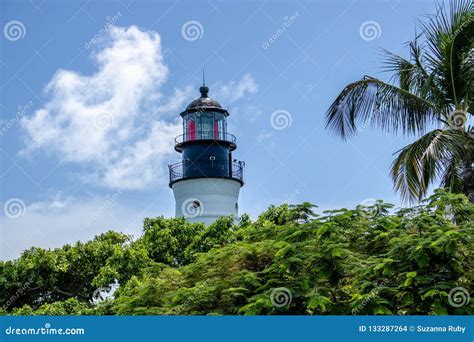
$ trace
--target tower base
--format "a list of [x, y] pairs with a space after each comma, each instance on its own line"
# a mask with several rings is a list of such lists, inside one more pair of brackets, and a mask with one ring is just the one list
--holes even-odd
[[176, 217], [185, 217], [187, 221], [194, 223], [197, 222], [202, 222], [208, 225], [212, 223], [220, 217], [234, 215], [234, 219], [238, 221], [238, 197], [241, 186], [241, 182], [231, 179], [209, 178], [198, 178], [192, 179], [180, 180], [172, 185], [176, 205], [175, 210]]

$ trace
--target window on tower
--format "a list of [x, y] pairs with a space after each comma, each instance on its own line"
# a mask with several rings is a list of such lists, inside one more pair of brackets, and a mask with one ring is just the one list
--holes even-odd
[[198, 200], [194, 200], [192, 203], [193, 209], [198, 209], [201, 205], [201, 204]]
[[197, 139], [196, 138], [196, 122], [194, 114], [190, 114], [185, 117], [184, 124], [184, 141], [193, 140]]
[[224, 114], [212, 112], [196, 112], [186, 116], [184, 120], [184, 140], [186, 141], [193, 140], [208, 139], [225, 140], [226, 134], [226, 119]]
[[200, 117], [200, 119], [201, 139], [214, 139], [214, 128], [213, 130], [214, 122], [214, 117], [213, 113], [202, 113]]
[[213, 130], [214, 128], [214, 134], [215, 138], [221, 140], [225, 140], [226, 126], [226, 122], [225, 115], [221, 113], [214, 113], [214, 125]]

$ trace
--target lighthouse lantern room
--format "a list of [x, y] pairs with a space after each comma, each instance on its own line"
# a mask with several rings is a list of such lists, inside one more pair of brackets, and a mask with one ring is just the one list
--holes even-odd
[[170, 187], [173, 191], [175, 199], [175, 210], [177, 218], [184, 216], [189, 222], [202, 222], [210, 224], [220, 217], [233, 215], [234, 219], [238, 219], [238, 202], [239, 192], [244, 183], [243, 176], [244, 162], [232, 159], [232, 153], [236, 148], [236, 137], [227, 132], [227, 119], [229, 112], [221, 107], [219, 103], [208, 96], [209, 88], [204, 84], [199, 88], [201, 96], [190, 103], [186, 109], [180, 114], [183, 119], [183, 134], [175, 138], [175, 150], [182, 154], [182, 161], [169, 166]]

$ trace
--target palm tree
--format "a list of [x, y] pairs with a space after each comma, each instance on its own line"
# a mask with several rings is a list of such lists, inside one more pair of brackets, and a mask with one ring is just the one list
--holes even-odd
[[383, 62], [386, 70], [393, 74], [388, 83], [372, 77], [367, 76], [345, 87], [327, 111], [326, 117], [327, 128], [333, 130], [345, 140], [357, 134], [357, 126], [368, 124], [388, 132], [420, 137], [416, 141], [400, 150], [392, 165], [391, 172], [395, 188], [405, 201], [413, 202], [419, 200], [426, 195], [431, 183], [441, 180], [441, 186], [453, 192], [466, 194], [474, 203], [474, 128], [468, 125], [474, 109], [474, 1], [455, 0], [451, 3], [449, 12], [440, 4], [436, 15], [429, 16], [426, 21], [420, 23], [421, 34], [407, 44], [409, 55], [407, 59], [385, 50]]

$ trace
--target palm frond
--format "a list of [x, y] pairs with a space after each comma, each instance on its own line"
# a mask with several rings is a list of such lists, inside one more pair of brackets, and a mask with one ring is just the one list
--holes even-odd
[[400, 88], [406, 91], [410, 91], [411, 89], [416, 88], [418, 84], [426, 79], [426, 75], [424, 74], [422, 69], [408, 60], [387, 50], [383, 49], [384, 56], [383, 57], [384, 70], [393, 73], [393, 79], [398, 83]]
[[465, 132], [453, 129], [449, 130], [436, 129], [428, 133], [413, 143], [402, 149], [392, 165], [391, 173], [395, 189], [400, 192], [402, 197], [405, 201], [412, 202], [420, 199], [425, 196], [429, 186], [433, 181], [439, 178], [443, 178], [446, 180], [453, 180], [454, 174], [453, 175], [455, 165], [450, 165], [450, 163], [457, 162], [471, 158], [474, 147], [471, 140]]
[[437, 109], [435, 104], [428, 100], [411, 93], [401, 88], [371, 77], [365, 76], [364, 78], [345, 87], [327, 111], [326, 116], [326, 126], [345, 139], [357, 134], [357, 124], [364, 125], [369, 124], [387, 131], [395, 133], [400, 131], [406, 134], [415, 134], [424, 132], [428, 125], [437, 121]]
[[467, 118], [474, 113], [474, 0], [452, 0], [449, 9], [442, 5], [438, 6], [438, 12], [421, 25], [422, 33], [409, 43], [409, 57], [407, 58], [385, 51], [384, 68], [393, 75], [388, 83], [368, 76], [346, 86], [331, 105], [326, 114], [326, 127], [332, 130], [345, 139], [357, 134], [359, 128], [370, 125], [391, 133], [422, 134], [434, 125], [445, 125], [447, 129], [437, 129], [424, 135], [416, 141], [402, 149], [393, 163], [391, 171], [395, 189], [401, 193], [403, 199], [411, 202], [423, 198], [433, 180], [441, 179], [442, 186], [456, 192], [467, 185], [461, 170], [474, 161], [474, 141], [465, 130], [465, 122], [453, 128], [453, 122], [461, 111]]
[[462, 166], [462, 161], [457, 160], [457, 159], [453, 157], [445, 163], [445, 169], [441, 177], [441, 187], [448, 189], [452, 192], [457, 193], [461, 193], [463, 189], [463, 174], [464, 170]]
[[387, 50], [383, 49], [383, 69], [393, 74], [392, 78], [399, 86], [402, 89], [432, 102], [438, 109], [445, 109], [450, 105], [445, 99], [444, 91], [439, 88], [435, 81], [435, 74], [429, 74], [424, 64], [424, 58], [420, 47], [417, 40], [418, 36], [415, 40], [407, 43], [410, 53], [409, 60], [402, 57]]
[[446, 93], [446, 99], [455, 104], [459, 103], [468, 96], [466, 84], [473, 75], [467, 73], [463, 75], [462, 66], [468, 53], [473, 48], [474, 24], [474, 2], [471, 0], [454, 0], [451, 4], [449, 15], [445, 7], [439, 6], [438, 11], [436, 15], [430, 16], [426, 22], [422, 22], [420, 26], [426, 39], [426, 52], [427, 69], [436, 76], [435, 80]]

